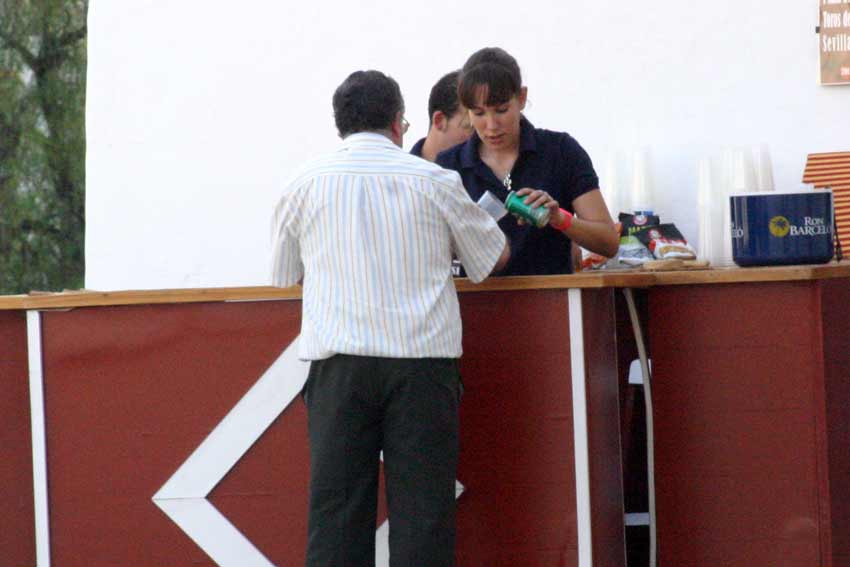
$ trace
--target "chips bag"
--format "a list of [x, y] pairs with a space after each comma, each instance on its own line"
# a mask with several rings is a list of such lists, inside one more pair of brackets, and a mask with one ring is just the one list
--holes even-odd
[[620, 213], [619, 220], [622, 225], [618, 258], [621, 263], [632, 266], [638, 266], [649, 260], [653, 260], [653, 255], [642, 241], [638, 239], [637, 234], [646, 230], [650, 227], [659, 225], [660, 218], [655, 215], [637, 215], [624, 213]]
[[696, 251], [690, 246], [674, 224], [670, 223], [647, 228], [637, 233], [637, 237], [652, 253], [656, 259], [696, 259]]

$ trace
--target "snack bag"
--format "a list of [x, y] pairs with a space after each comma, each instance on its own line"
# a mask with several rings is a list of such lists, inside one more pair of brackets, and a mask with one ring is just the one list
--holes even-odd
[[581, 250], [581, 257], [580, 270], [582, 271], [603, 269], [610, 259], [601, 255], [590, 251], [582, 247]]
[[655, 258], [662, 260], [665, 259], [696, 259], [696, 251], [690, 246], [674, 224], [669, 224], [661, 224], [657, 226], [646, 229], [637, 233], [637, 238], [651, 251]]
[[631, 266], [638, 266], [649, 260], [653, 260], [653, 255], [642, 241], [637, 238], [637, 234], [646, 230], [650, 227], [659, 225], [659, 217], [655, 215], [636, 215], [624, 213], [620, 213], [619, 220], [622, 225], [619, 253], [618, 256], [620, 263]]
[[[577, 258], [578, 264], [577, 271], [612, 269], [622, 269], [623, 267], [619, 261], [619, 252], [612, 257], [607, 257], [584, 248], [585, 247], [577, 247], [580, 251], [580, 258]], [[618, 223], [613, 226], [619, 235], [622, 233], [622, 224]]]
[[637, 214], [619, 213], [619, 222], [622, 223], [622, 235], [631, 235], [644, 229], [651, 226], [658, 226], [660, 223], [660, 217], [657, 215], [649, 215]]

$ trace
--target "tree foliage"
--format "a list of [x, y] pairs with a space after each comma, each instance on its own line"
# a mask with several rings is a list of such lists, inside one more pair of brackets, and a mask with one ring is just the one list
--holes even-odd
[[84, 270], [85, 119], [86, 44], [88, 0], [0, 0], [0, 293], [17, 293], [35, 289], [46, 290], [82, 287]]

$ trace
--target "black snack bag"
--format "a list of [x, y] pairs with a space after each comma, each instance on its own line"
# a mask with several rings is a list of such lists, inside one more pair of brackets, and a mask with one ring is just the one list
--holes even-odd
[[650, 226], [658, 226], [660, 223], [660, 217], [656, 215], [639, 215], [624, 213], [619, 213], [619, 221], [622, 225], [621, 233], [621, 237], [635, 234], [640, 231]]
[[649, 260], [653, 259], [652, 253], [648, 249], [636, 236], [639, 232], [644, 231], [648, 228], [659, 224], [659, 217], [655, 215], [636, 215], [624, 213], [620, 213], [619, 220], [622, 226], [621, 231], [619, 252], [618, 255], [620, 263], [632, 266], [638, 266]]

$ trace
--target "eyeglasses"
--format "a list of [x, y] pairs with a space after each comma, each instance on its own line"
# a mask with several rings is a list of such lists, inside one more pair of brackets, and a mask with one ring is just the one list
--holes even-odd
[[401, 119], [401, 128], [402, 134], [405, 134], [408, 130], [410, 126], [410, 123], [408, 122], [404, 116], [402, 116]]

